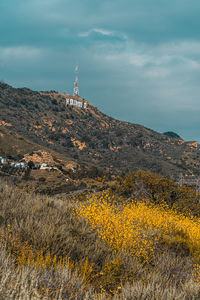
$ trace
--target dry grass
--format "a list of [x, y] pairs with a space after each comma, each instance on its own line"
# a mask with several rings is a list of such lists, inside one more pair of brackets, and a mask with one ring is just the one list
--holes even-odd
[[[164, 236], [156, 241], [154, 254], [150, 260], [145, 260], [143, 254], [138, 256], [135, 252], [131, 250], [130, 244], [123, 234], [121, 235], [122, 241], [117, 243], [122, 246], [115, 248], [104, 230], [105, 238], [101, 234], [99, 224], [92, 224], [90, 220], [83, 215], [78, 218], [74, 214], [74, 210], [81, 204], [74, 201], [67, 202], [64, 198], [59, 200], [57, 199], [20, 190], [1, 180], [0, 185], [0, 275], [0, 299], [109, 299], [163, 299], [200, 299], [200, 285], [198, 281], [198, 268], [194, 269], [192, 252], [184, 248], [185, 242], [181, 243], [169, 244]], [[110, 215], [99, 219], [99, 222], [103, 220], [106, 229], [108, 219], [112, 224], [112, 218], [117, 212], [116, 208], [113, 203], [110, 207]], [[142, 215], [137, 212], [134, 217], [142, 229]], [[123, 224], [123, 212], [122, 207], [118, 211], [122, 217], [115, 218], [115, 222]], [[124, 234], [126, 233], [125, 229], [131, 229], [132, 221], [124, 227]], [[149, 224], [154, 224], [150, 214], [145, 213], [149, 218]], [[88, 202], [82, 202], [84, 208], [88, 208]], [[114, 226], [110, 232], [110, 237], [114, 236]], [[148, 232], [148, 226], [143, 228]], [[127, 217], [131, 212], [127, 210]], [[172, 234], [168, 231], [168, 237]], [[154, 234], [147, 237], [155, 237]]]
[[24, 266], [16, 267], [12, 256], [8, 254], [4, 246], [1, 244], [0, 261], [0, 299], [18, 299], [22, 300], [35, 299], [91, 299], [92, 291], [91, 289], [86, 288], [83, 280], [75, 274], [70, 271], [69, 268], [65, 267], [63, 269], [59, 268], [56, 271], [52, 269], [44, 271], [39, 269], [36, 267]]

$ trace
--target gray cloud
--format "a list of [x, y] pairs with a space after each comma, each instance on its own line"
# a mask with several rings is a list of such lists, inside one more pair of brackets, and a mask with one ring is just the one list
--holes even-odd
[[200, 103], [199, 99], [200, 89], [199, 85], [200, 77], [200, 46], [199, 29], [200, 21], [199, 17], [200, 3], [196, 0], [187, 1], [183, 0], [166, 1], [128, 0], [73, 0], [0, 0], [0, 77], [14, 86], [27, 86], [34, 89], [53, 89], [61, 91], [73, 92], [74, 68], [78, 61], [80, 68], [80, 94], [108, 114], [119, 119], [143, 124], [157, 131], [175, 130], [184, 138], [189, 140], [194, 139], [200, 141], [199, 131], [200, 127], [199, 117]]

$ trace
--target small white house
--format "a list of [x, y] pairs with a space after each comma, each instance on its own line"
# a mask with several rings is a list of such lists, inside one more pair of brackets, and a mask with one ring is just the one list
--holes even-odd
[[28, 166], [29, 165], [25, 162], [20, 162], [20, 167], [23, 168], [27, 168]]
[[48, 169], [48, 167], [47, 163], [42, 163], [40, 168], [41, 170], [44, 169]]
[[18, 161], [15, 165], [16, 168], [20, 168], [21, 166], [21, 165]]
[[42, 163], [40, 169], [43, 170], [41, 169], [46, 170], [51, 170], [56, 168], [52, 165], [54, 164], [48, 163]]
[[0, 161], [2, 164], [6, 164], [7, 163], [7, 159], [5, 158], [1, 158]]

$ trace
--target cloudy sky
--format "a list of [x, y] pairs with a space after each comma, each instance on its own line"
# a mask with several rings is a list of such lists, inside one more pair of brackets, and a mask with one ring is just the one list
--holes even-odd
[[16, 87], [28, 87], [35, 90], [54, 90], [71, 93], [73, 92], [74, 73], [75, 65], [79, 63], [79, 83], [80, 95], [87, 99], [105, 113], [113, 117], [123, 120], [141, 124], [160, 132], [169, 131], [175, 131], [187, 140], [200, 140], [200, 0], [194, 0], [72, 0], [0, 0], [0, 79]]

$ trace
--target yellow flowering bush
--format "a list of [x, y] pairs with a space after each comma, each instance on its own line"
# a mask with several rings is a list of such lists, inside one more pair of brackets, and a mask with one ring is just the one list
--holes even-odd
[[165, 204], [157, 205], [150, 203], [132, 201], [131, 203], [118, 206], [110, 202], [109, 194], [103, 193], [98, 197], [94, 195], [89, 197], [86, 204], [82, 203], [77, 207], [76, 212], [78, 216], [83, 217], [90, 223], [92, 227], [97, 229], [99, 236], [116, 251], [130, 251], [132, 255], [136, 257], [145, 263], [154, 259], [159, 242], [163, 241], [169, 245], [176, 244], [181, 244], [188, 248], [195, 260], [200, 260], [200, 220], [191, 216], [187, 217], [168, 208]]

